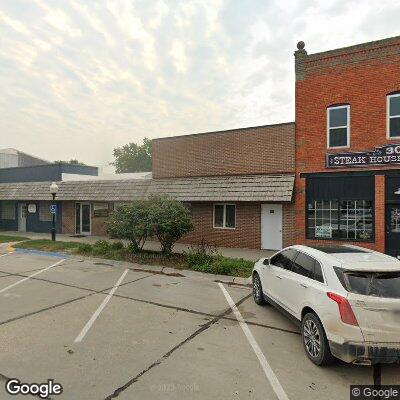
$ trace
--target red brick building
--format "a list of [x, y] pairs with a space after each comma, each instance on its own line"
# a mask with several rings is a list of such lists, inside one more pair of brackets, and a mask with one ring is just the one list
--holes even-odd
[[400, 62], [400, 37], [396, 37], [316, 54], [307, 54], [301, 41], [295, 54], [296, 88], [296, 173], [295, 195], [296, 221], [296, 243], [348, 242], [386, 252], [393, 255], [400, 255]]
[[[157, 139], [153, 141], [153, 181], [162, 179], [167, 183], [177, 178], [182, 179], [193, 178], [210, 183], [217, 179], [219, 183], [212, 190], [198, 194], [187, 199], [190, 205], [195, 228], [193, 232], [183, 238], [184, 243], [198, 243], [203, 240], [216, 246], [229, 247], [276, 249], [292, 244], [294, 240], [294, 208], [292, 200], [292, 193], [294, 178], [294, 122], [256, 127]], [[228, 212], [231, 216], [227, 221]]]

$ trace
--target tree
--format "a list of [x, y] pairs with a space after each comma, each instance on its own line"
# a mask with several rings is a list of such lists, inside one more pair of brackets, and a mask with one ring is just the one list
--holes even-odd
[[144, 138], [142, 146], [132, 142], [121, 147], [113, 149], [113, 155], [116, 160], [110, 164], [115, 165], [116, 173], [139, 172], [146, 172], [152, 170], [152, 142], [150, 139]]
[[131, 246], [135, 252], [141, 251], [148, 236], [151, 236], [152, 232], [152, 225], [150, 220], [149, 205], [149, 201], [136, 201], [131, 204], [119, 206], [111, 215], [107, 224], [107, 231], [110, 236], [116, 238], [129, 240]]
[[152, 196], [149, 200], [150, 219], [152, 223], [152, 233], [157, 237], [161, 244], [162, 252], [168, 255], [172, 253], [172, 249], [175, 243], [185, 234], [193, 229], [193, 225], [190, 213], [188, 209], [183, 203], [166, 196]]

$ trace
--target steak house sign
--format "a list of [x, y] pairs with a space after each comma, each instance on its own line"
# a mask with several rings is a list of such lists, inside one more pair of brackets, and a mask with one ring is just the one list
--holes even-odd
[[326, 159], [326, 165], [328, 168], [347, 167], [357, 167], [362, 166], [377, 165], [400, 164], [400, 145], [389, 145], [375, 148], [375, 150], [368, 152], [341, 153], [331, 154], [327, 154]]

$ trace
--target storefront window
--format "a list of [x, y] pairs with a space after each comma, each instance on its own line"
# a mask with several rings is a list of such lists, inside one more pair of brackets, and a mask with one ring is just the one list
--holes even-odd
[[40, 202], [39, 205], [39, 221], [44, 222], [51, 222], [52, 220], [52, 215], [50, 212], [50, 207], [51, 203], [49, 202]]
[[400, 233], [400, 209], [398, 208], [392, 207], [391, 209], [390, 222], [391, 232], [396, 233]]
[[11, 201], [2, 201], [0, 205], [0, 219], [7, 220], [15, 220], [16, 216], [15, 203]]
[[309, 238], [334, 239], [340, 240], [345, 239], [350, 240], [367, 241], [373, 239], [373, 222], [372, 201], [362, 200], [327, 200], [325, 201], [317, 201], [309, 202], [307, 216], [307, 232]]

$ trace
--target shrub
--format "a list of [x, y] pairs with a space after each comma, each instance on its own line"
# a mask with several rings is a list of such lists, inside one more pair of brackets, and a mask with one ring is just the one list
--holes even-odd
[[136, 201], [131, 204], [118, 207], [112, 214], [107, 224], [107, 231], [110, 236], [114, 238], [125, 239], [130, 241], [129, 249], [134, 252], [137, 252], [141, 250], [148, 236], [151, 236], [152, 232], [152, 225], [150, 220], [149, 203], [148, 201]]
[[167, 255], [171, 255], [174, 244], [185, 234], [192, 230], [193, 226], [188, 208], [182, 203], [167, 196], [152, 196], [149, 200], [150, 216], [152, 232], [158, 239], [160, 241], [162, 252]]
[[191, 245], [188, 250], [184, 253], [187, 263], [189, 267], [202, 266], [211, 265], [215, 256], [218, 254], [216, 249], [212, 246], [207, 244], [203, 239], [200, 244], [196, 245]]
[[229, 258], [219, 255], [212, 257], [212, 262], [198, 263], [188, 266], [192, 269], [197, 271], [216, 274], [220, 275], [241, 276], [246, 277], [250, 276], [253, 266], [253, 262], [242, 259], [235, 259]]
[[120, 250], [124, 249], [124, 244], [122, 242], [118, 241], [117, 242], [113, 242], [110, 244], [110, 248], [113, 250]]
[[219, 256], [214, 261], [213, 266], [214, 272], [212, 273], [224, 275], [239, 276], [250, 276], [254, 263], [250, 261], [242, 259], [235, 259]]
[[92, 250], [92, 246], [90, 244], [86, 243], [79, 243], [77, 247], [77, 252], [83, 254], [90, 254]]
[[95, 255], [107, 255], [111, 250], [111, 248], [110, 243], [104, 240], [100, 240], [96, 242], [95, 242], [93, 246], [92, 247], [92, 254]]

